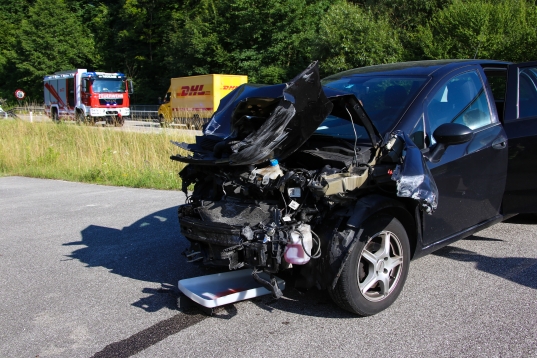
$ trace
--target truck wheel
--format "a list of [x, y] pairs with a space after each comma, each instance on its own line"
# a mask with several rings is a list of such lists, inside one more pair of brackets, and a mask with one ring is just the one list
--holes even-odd
[[170, 126], [169, 125], [166, 121], [163, 115], [161, 115], [163, 114], [159, 115], [159, 121], [160, 125], [162, 128], [166, 127]]
[[58, 123], [59, 121], [58, 111], [54, 108], [51, 111], [51, 115], [52, 121]]
[[124, 118], [122, 117], [116, 117], [115, 124], [116, 127], [123, 127], [124, 123]]
[[81, 111], [77, 110], [75, 116], [76, 123], [80, 125], [80, 124], [84, 124], [86, 121], [86, 119], [84, 113]]
[[401, 292], [408, 274], [410, 259], [410, 248], [408, 236], [403, 226], [396, 218], [386, 215], [381, 215], [373, 218], [363, 224], [363, 232], [346, 263], [341, 275], [335, 288], [329, 292], [334, 302], [344, 309], [362, 316], [368, 316], [376, 314], [389, 307], [397, 298]]

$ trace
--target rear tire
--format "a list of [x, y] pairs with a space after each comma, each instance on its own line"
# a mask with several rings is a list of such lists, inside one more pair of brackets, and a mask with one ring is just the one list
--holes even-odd
[[344, 309], [362, 316], [368, 316], [376, 314], [389, 307], [397, 298], [402, 290], [408, 274], [410, 259], [410, 246], [407, 234], [403, 226], [396, 218], [386, 215], [379, 215], [365, 222], [362, 226], [363, 232], [345, 265], [335, 288], [328, 290], [334, 302]]
[[51, 117], [53, 122], [58, 123], [59, 123], [59, 118], [58, 111], [54, 108], [52, 109], [51, 110]]

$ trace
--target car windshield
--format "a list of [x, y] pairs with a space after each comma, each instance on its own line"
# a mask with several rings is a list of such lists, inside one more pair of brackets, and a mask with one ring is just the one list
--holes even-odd
[[[392, 129], [427, 79], [426, 77], [410, 76], [377, 76], [354, 76], [344, 77], [333, 80], [323, 80], [322, 84], [328, 87], [354, 94], [360, 101], [371, 120], [379, 132], [383, 134]], [[342, 119], [337, 120], [332, 116], [328, 116], [315, 133], [320, 134], [337, 135], [335, 136], [354, 138], [353, 124]], [[360, 126], [354, 125], [354, 128], [357, 132], [358, 138], [360, 138], [360, 134], [367, 135], [365, 129]]]
[[125, 92], [125, 82], [120, 79], [96, 79], [93, 83], [93, 91], [96, 93], [110, 93]]
[[346, 119], [341, 118], [334, 115], [328, 115], [327, 117], [321, 124], [313, 134], [322, 135], [341, 138], [342, 139], [353, 139], [359, 140], [363, 139], [369, 141], [369, 137], [365, 127], [355, 124], [350, 121]]

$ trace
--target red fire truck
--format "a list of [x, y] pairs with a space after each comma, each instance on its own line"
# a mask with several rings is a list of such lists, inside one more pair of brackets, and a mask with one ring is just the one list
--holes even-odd
[[66, 119], [74, 119], [78, 122], [92, 124], [99, 121], [103, 121], [118, 126], [122, 126], [125, 117], [130, 115], [129, 96], [132, 92], [132, 84], [123, 73], [89, 72], [85, 69], [75, 69], [53, 73], [44, 77], [45, 113], [55, 121]]

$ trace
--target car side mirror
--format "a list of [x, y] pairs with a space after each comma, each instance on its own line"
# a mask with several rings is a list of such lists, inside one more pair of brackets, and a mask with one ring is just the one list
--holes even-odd
[[433, 136], [436, 142], [436, 143], [431, 149], [426, 157], [429, 161], [435, 163], [439, 161], [443, 155], [448, 146], [461, 144], [469, 142], [473, 138], [474, 134], [470, 128], [464, 125], [456, 123], [446, 123], [441, 125], [434, 131]]

